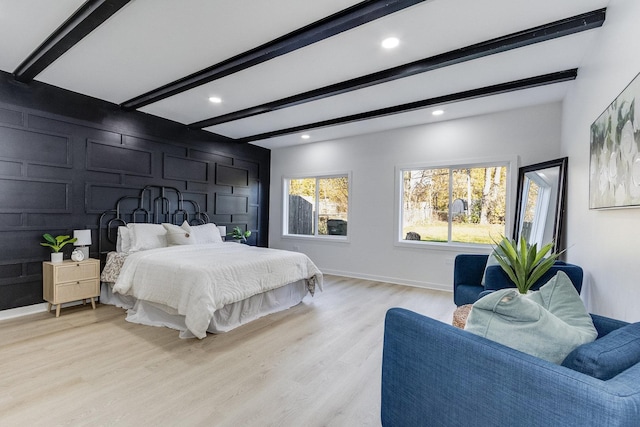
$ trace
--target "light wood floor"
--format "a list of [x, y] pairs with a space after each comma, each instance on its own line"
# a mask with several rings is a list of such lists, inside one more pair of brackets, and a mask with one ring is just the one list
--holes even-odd
[[81, 306], [63, 309], [60, 318], [44, 313], [0, 322], [0, 426], [230, 426], [378, 426], [380, 407], [380, 372], [384, 314], [389, 307], [402, 306], [449, 323], [454, 309], [451, 293], [331, 276], [326, 276], [324, 291], [287, 311], [268, 316], [225, 334], [209, 336], [202, 340], [181, 340], [176, 331], [127, 323], [122, 309], [100, 304], [96, 310]]

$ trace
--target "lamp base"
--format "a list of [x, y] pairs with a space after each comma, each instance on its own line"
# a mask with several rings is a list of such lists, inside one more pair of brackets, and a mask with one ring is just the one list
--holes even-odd
[[76, 248], [76, 249], [83, 253], [84, 257], [83, 259], [85, 260], [89, 259], [89, 247], [87, 246], [80, 246]]

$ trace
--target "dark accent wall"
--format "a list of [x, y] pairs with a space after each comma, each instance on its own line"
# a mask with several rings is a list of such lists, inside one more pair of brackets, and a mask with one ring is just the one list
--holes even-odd
[[[101, 212], [113, 208], [118, 198], [125, 195], [136, 195], [146, 184], [176, 187], [186, 198], [197, 201], [213, 222], [230, 227], [238, 226], [253, 232], [249, 243], [266, 247], [268, 240], [268, 210], [270, 166], [270, 151], [253, 145], [235, 143], [220, 136], [198, 130], [192, 130], [181, 124], [137, 112], [125, 112], [116, 105], [37, 82], [26, 84], [16, 82], [10, 74], [0, 72], [0, 243], [0, 310], [42, 303], [42, 261], [49, 259], [50, 250], [41, 246], [42, 234], [72, 234], [74, 229], [92, 229], [91, 256], [98, 257], [98, 221]], [[63, 249], [67, 259], [74, 247], [69, 245]]]

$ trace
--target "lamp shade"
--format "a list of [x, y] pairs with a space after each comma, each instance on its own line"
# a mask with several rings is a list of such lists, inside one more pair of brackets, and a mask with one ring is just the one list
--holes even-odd
[[89, 246], [92, 244], [91, 235], [91, 230], [74, 230], [73, 234], [74, 236], [77, 240], [74, 244], [74, 246]]

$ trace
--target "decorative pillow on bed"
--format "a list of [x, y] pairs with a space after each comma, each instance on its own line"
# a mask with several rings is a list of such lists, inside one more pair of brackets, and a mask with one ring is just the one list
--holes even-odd
[[168, 223], [163, 223], [162, 225], [166, 231], [166, 237], [168, 246], [184, 245], [188, 245], [195, 244], [196, 241], [192, 234], [191, 227], [185, 220], [181, 226]]
[[130, 229], [126, 226], [119, 226], [117, 230], [116, 252], [125, 253], [130, 252], [131, 246], [131, 234]]
[[223, 243], [218, 227], [213, 223], [209, 223], [203, 225], [191, 226], [191, 231], [196, 240], [196, 244]]
[[138, 223], [131, 223], [126, 226], [130, 229], [131, 241], [131, 245], [130, 252], [166, 247], [167, 246], [166, 231], [164, 227], [160, 224]]
[[466, 323], [465, 330], [521, 351], [557, 364], [562, 363], [566, 356], [578, 346], [595, 340], [597, 333], [592, 321], [571, 281], [565, 273], [561, 271], [538, 290], [526, 295], [520, 295], [516, 289], [505, 289], [496, 291], [478, 300], [473, 306]]

